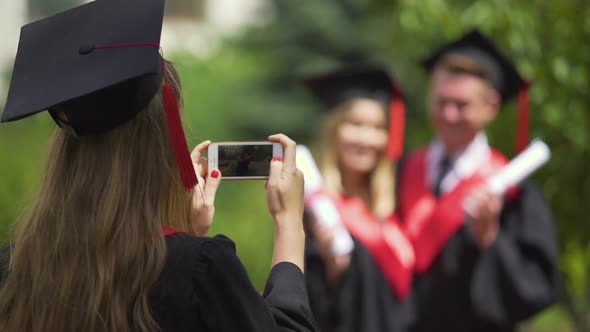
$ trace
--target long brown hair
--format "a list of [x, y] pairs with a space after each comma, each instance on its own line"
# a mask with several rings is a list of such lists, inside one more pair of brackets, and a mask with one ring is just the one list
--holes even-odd
[[[0, 331], [157, 331], [158, 327], [151, 315], [148, 300], [150, 290], [156, 281], [164, 265], [166, 252], [161, 226], [165, 224], [191, 232], [191, 194], [183, 188], [170, 144], [161, 94], [159, 92], [144, 110], [129, 122], [104, 134], [77, 138], [68, 130], [56, 129], [50, 145], [49, 156], [39, 194], [30, 214], [22, 224], [16, 236], [8, 274], [0, 291]], [[182, 105], [178, 76], [172, 66], [166, 63], [166, 75]]]
[[[321, 129], [320, 145], [319, 154], [320, 158], [319, 167], [324, 179], [324, 186], [327, 191], [333, 194], [338, 194], [342, 192], [342, 175], [339, 168], [339, 159], [337, 145], [337, 135], [338, 129], [346, 120], [348, 112], [354, 107], [356, 100], [352, 100], [339, 106], [330, 112], [325, 120]], [[395, 206], [395, 179], [394, 162], [388, 158], [384, 150], [380, 155], [377, 165], [370, 174], [369, 188], [370, 196], [369, 208], [374, 214], [380, 218], [385, 218], [393, 213]]]

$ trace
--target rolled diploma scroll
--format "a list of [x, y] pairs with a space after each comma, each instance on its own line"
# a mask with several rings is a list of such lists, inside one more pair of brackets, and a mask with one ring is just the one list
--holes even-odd
[[[550, 160], [550, 151], [547, 145], [542, 140], [534, 140], [526, 149], [513, 159], [496, 174], [486, 181], [488, 188], [491, 192], [502, 196], [509, 188], [518, 184], [537, 170]], [[473, 199], [468, 196], [463, 205], [464, 209], [469, 216], [473, 215]]]
[[304, 174], [304, 193], [306, 206], [311, 211], [317, 222], [324, 226], [334, 229], [334, 240], [331, 250], [336, 255], [343, 255], [351, 252], [354, 247], [354, 243], [349, 233], [344, 226], [339, 213], [331, 198], [322, 191], [322, 180], [321, 175], [308, 148], [302, 145], [297, 145], [296, 160], [297, 168]]
[[518, 184], [537, 170], [546, 163], [547, 163], [550, 158], [550, 150], [546, 144], [540, 140], [534, 140], [527, 148], [500, 170], [501, 171], [488, 180], [488, 187], [491, 192], [502, 195], [510, 188]]

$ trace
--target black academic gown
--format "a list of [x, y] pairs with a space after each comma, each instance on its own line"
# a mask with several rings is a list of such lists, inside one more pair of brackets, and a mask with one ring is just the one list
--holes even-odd
[[231, 240], [223, 236], [217, 236], [212, 238], [196, 237], [181, 233], [166, 237], [167, 251], [167, 260], [159, 279], [150, 294], [150, 305], [155, 319], [164, 332], [222, 331], [253, 331], [261, 332], [270, 331], [318, 331], [310, 311], [303, 272], [292, 263], [281, 263], [274, 266], [270, 273], [263, 295], [260, 295], [251, 283], [244, 267], [236, 255], [235, 246]]
[[320, 326], [321, 331], [326, 332], [388, 332], [407, 331], [408, 322], [413, 320], [411, 304], [409, 300], [401, 301], [397, 298], [369, 251], [359, 242], [355, 240], [355, 246], [352, 252], [350, 265], [341, 277], [338, 285], [332, 287], [326, 283], [325, 272], [325, 266], [319, 254], [315, 240], [308, 235], [306, 246], [306, 278], [312, 311]]
[[468, 228], [468, 221], [448, 242], [430, 269], [424, 275], [416, 276], [413, 285], [413, 301], [416, 306], [416, 322], [410, 331], [416, 332], [435, 331], [470, 332], [474, 331], [485, 332], [515, 331], [518, 323], [541, 311], [557, 301], [557, 251], [554, 226], [550, 211], [540, 192], [531, 183], [521, 186], [520, 196], [506, 202], [500, 216], [501, 228], [495, 241], [486, 251], [480, 251], [472, 240]]
[[167, 237], [168, 259], [159, 279], [151, 293], [150, 303], [156, 320], [164, 331], [308, 331], [317, 331], [309, 306], [303, 272], [292, 263], [281, 263], [274, 266], [270, 273], [263, 295], [260, 295], [250, 282], [246, 271], [236, 254], [234, 243], [226, 237], [218, 236], [211, 238], [195, 237], [184, 234], [176, 234]]

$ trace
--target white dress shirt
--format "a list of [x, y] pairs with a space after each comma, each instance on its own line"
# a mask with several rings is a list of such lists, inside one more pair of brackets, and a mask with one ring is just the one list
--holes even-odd
[[[488, 144], [487, 136], [481, 131], [464, 150], [449, 156], [451, 165], [449, 170], [442, 180], [441, 185], [441, 193], [445, 193], [453, 190], [460, 182], [460, 181], [473, 175], [479, 168], [488, 165], [491, 150]], [[435, 139], [429, 146], [427, 154], [427, 173], [430, 189], [434, 186], [437, 179], [439, 177], [441, 161], [448, 154], [444, 145], [439, 139]]]

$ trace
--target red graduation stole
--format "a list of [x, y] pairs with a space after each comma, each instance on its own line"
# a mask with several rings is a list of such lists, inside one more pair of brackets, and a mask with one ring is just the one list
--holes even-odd
[[403, 220], [402, 229], [412, 243], [416, 258], [415, 271], [420, 274], [427, 272], [450, 238], [460, 229], [464, 222], [464, 215], [463, 202], [467, 195], [477, 186], [483, 184], [487, 178], [497, 172], [508, 162], [507, 158], [495, 150], [491, 150], [489, 162], [470, 177], [462, 180], [452, 191], [444, 194], [437, 200], [433, 193], [427, 180], [427, 149], [421, 149], [410, 155], [403, 169], [403, 175], [399, 180], [398, 212], [401, 220]]
[[413, 249], [411, 244], [403, 233], [399, 226], [397, 217], [393, 215], [382, 222], [371, 213], [360, 199], [342, 196], [335, 199], [335, 202], [345, 226], [352, 235], [368, 249], [382, 272], [391, 288], [400, 299], [405, 299], [409, 294], [415, 262]]
[[176, 234], [180, 233], [184, 233], [183, 231], [177, 230], [168, 226], [161, 226], [161, 228], [163, 232], [164, 237], [167, 237]]

